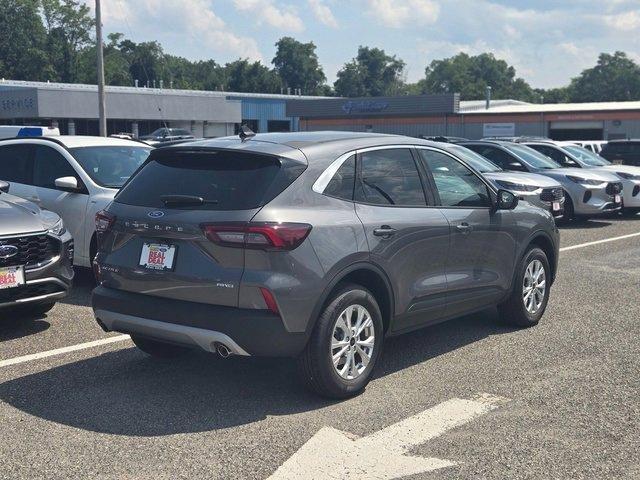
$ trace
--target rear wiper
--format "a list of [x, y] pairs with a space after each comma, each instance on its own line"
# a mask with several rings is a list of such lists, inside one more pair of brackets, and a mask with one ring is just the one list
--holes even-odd
[[207, 204], [216, 204], [219, 202], [216, 200], [206, 200], [202, 197], [190, 195], [161, 195], [160, 198], [163, 203], [167, 206], [197, 206]]

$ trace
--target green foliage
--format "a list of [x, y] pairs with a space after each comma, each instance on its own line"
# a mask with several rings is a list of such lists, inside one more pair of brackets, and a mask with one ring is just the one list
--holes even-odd
[[39, 0], [1, 0], [0, 5], [0, 78], [42, 81], [51, 78], [55, 71], [46, 52], [47, 36], [39, 14]]
[[613, 101], [623, 101], [640, 100], [640, 66], [627, 56], [625, 52], [617, 51], [613, 54], [600, 53], [596, 66], [585, 70], [576, 78], [572, 80], [568, 88], [570, 100], [574, 102]]
[[393, 95], [402, 93], [404, 83], [402, 77], [404, 72], [405, 62], [395, 56], [389, 56], [382, 49], [359, 46], [357, 57], [345, 65], [337, 74], [337, 79], [334, 85], [336, 94], [342, 96], [376, 96]]
[[57, 80], [64, 82], [72, 82], [78, 77], [78, 66], [80, 51], [91, 44], [91, 32], [94, 26], [94, 19], [89, 15], [90, 11], [88, 6], [75, 0], [41, 0], [41, 6], [44, 23], [47, 34], [47, 44], [46, 49], [52, 64], [56, 66]]
[[225, 70], [227, 86], [226, 90], [232, 91], [243, 92], [280, 93], [282, 86], [282, 82], [276, 73], [272, 70], [258, 62], [251, 63], [247, 60], [240, 59], [225, 65]]
[[497, 59], [492, 53], [485, 53], [475, 56], [471, 56], [465, 53], [460, 53], [453, 57], [432, 61], [425, 71], [425, 80], [422, 85], [423, 93], [447, 93], [460, 92], [462, 100], [477, 100], [485, 98], [487, 85], [492, 87], [492, 97], [497, 98], [511, 98], [526, 101], [535, 101], [535, 94], [531, 87], [522, 78], [517, 78], [515, 68], [503, 60]]
[[326, 81], [326, 77], [319, 63], [317, 55], [315, 52], [316, 47], [313, 42], [305, 43], [300, 42], [290, 37], [282, 37], [275, 45], [277, 48], [276, 54], [272, 61], [276, 71], [280, 77], [284, 88], [290, 87], [292, 90], [300, 88], [305, 95], [317, 95], [322, 91], [323, 85]]

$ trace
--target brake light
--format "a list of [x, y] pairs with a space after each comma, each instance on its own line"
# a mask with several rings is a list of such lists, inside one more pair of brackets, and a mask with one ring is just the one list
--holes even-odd
[[292, 250], [301, 245], [312, 229], [312, 225], [299, 223], [249, 223], [247, 224], [204, 224], [202, 228], [207, 238], [216, 244], [233, 247], [241, 247], [270, 250]]
[[116, 220], [116, 216], [104, 210], [100, 210], [102, 211], [97, 212], [95, 218], [96, 233], [103, 233], [107, 231], [112, 227]]

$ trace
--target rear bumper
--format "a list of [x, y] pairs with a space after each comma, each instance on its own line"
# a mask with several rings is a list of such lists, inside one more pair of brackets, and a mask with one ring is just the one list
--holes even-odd
[[216, 350], [216, 344], [221, 343], [228, 347], [235, 355], [246, 355], [286, 357], [298, 355], [306, 344], [307, 336], [303, 333], [291, 333], [286, 330], [280, 317], [266, 310], [245, 309], [160, 298], [142, 294], [122, 291], [99, 286], [93, 291], [92, 304], [97, 321], [106, 330], [132, 334], [197, 348], [212, 352]]

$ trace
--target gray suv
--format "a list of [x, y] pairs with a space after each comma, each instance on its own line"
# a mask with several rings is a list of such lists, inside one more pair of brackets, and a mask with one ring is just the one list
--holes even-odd
[[91, 299], [97, 322], [107, 331], [130, 333], [137, 347], [154, 356], [171, 357], [193, 347], [222, 354], [296, 357], [305, 384], [320, 394], [338, 399], [363, 391], [381, 354], [383, 337], [398, 334], [497, 305], [505, 322], [525, 327], [535, 325], [543, 315], [557, 268], [559, 235], [551, 213], [494, 186], [442, 144], [400, 136], [344, 132], [268, 133], [245, 138], [227, 137], [156, 149], [122, 189], [110, 206], [96, 217], [99, 245], [95, 268], [99, 283]]
[[58, 300], [66, 296], [71, 285], [74, 274], [72, 265], [73, 253], [73, 241], [59, 216], [53, 212], [42, 210], [32, 202], [7, 194], [10, 184], [0, 180], [0, 320], [18, 316], [43, 314], [52, 308]]

